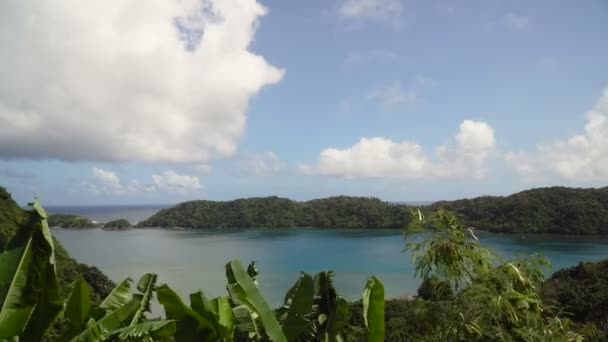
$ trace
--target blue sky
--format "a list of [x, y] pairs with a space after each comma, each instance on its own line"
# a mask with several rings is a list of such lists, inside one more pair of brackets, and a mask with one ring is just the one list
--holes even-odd
[[[86, 7], [78, 1], [48, 8], [29, 1], [10, 0], [0, 4], [0, 93], [0, 181], [22, 204], [38, 194], [46, 204], [85, 204], [170, 203], [197, 198], [220, 200], [242, 197], [276, 195], [302, 200], [341, 194], [371, 196], [400, 201], [422, 201], [510, 193], [539, 185], [606, 186], [608, 178], [608, 49], [606, 44], [608, 5], [605, 1], [402, 1], [398, 0], [274, 1], [228, 0], [168, 2], [151, 0], [150, 8], [142, 11], [133, 1], [94, 1]], [[203, 36], [185, 43], [185, 37]]]

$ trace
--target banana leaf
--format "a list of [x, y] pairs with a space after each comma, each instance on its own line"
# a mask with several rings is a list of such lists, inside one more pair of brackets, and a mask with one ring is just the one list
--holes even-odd
[[279, 310], [280, 314], [280, 319], [282, 327], [288, 341], [295, 341], [299, 339], [300, 335], [304, 333], [310, 323], [309, 317], [312, 310], [313, 303], [314, 289], [313, 279], [308, 274], [302, 273], [297, 281], [290, 290], [286, 294], [283, 307]]
[[141, 304], [135, 313], [130, 325], [133, 326], [139, 323], [144, 319], [145, 319], [144, 314], [150, 311], [150, 304], [152, 300], [156, 282], [157, 280], [157, 275], [150, 273], [145, 273], [140, 279], [136, 288], [142, 293], [135, 295], [139, 299]]
[[55, 270], [55, 258], [53, 241], [46, 221], [47, 215], [37, 199], [29, 205], [34, 207], [28, 221], [24, 223], [8, 244], [6, 249], [0, 254], [0, 263], [3, 267], [0, 271], [0, 301], [2, 305], [0, 311], [0, 338], [11, 338], [15, 336], [20, 336], [20, 341], [39, 341], [58, 316], [63, 307], [63, 301], [59, 294], [59, 290]]
[[372, 342], [379, 342], [384, 341], [385, 325], [385, 314], [384, 287], [381, 281], [380, 281], [375, 277], [371, 277], [368, 281], [362, 295], [364, 320], [368, 332], [367, 341]]
[[287, 340], [284, 333], [275, 316], [274, 312], [264, 298], [257, 286], [238, 260], [234, 260], [229, 262], [226, 266], [227, 285], [231, 300], [235, 303], [244, 305], [257, 314], [266, 334], [271, 341], [280, 342], [286, 342]]
[[166, 285], [162, 285], [157, 288], [157, 296], [160, 303], [164, 307], [166, 318], [176, 321], [176, 325], [175, 342], [210, 340], [216, 340], [220, 335], [216, 328], [216, 324], [214, 322], [204, 318], [195, 311], [183, 303], [180, 297], [170, 288]]

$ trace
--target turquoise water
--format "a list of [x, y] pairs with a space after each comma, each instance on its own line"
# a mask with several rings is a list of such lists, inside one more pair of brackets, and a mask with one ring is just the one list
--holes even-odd
[[[252, 260], [257, 261], [260, 272], [259, 283], [268, 300], [274, 305], [281, 303], [283, 294], [296, 280], [300, 271], [312, 273], [323, 270], [332, 270], [336, 272], [336, 284], [341, 294], [350, 299], [359, 298], [366, 280], [370, 275], [375, 275], [385, 283], [387, 297], [398, 297], [415, 293], [420, 281], [414, 277], [409, 254], [402, 252], [404, 242], [400, 231], [391, 230], [283, 229], [257, 229], [226, 231], [212, 230], [201, 231], [183, 230], [141, 229], [123, 231], [83, 230], [69, 230], [53, 229], [53, 233], [74, 257], [81, 262], [97, 266], [115, 281], [127, 276], [138, 277], [145, 272], [155, 272], [159, 274], [160, 282], [169, 284], [184, 296], [201, 288], [210, 296], [224, 295], [224, 264], [233, 258], [238, 258], [245, 264]], [[520, 236], [479, 233], [480, 241], [493, 250], [507, 257], [538, 252], [548, 256], [556, 269], [574, 265], [581, 261], [608, 258], [608, 237]]]

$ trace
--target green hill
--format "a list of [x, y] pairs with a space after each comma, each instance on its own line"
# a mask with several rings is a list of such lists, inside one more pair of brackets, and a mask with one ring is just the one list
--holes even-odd
[[48, 221], [49, 227], [70, 228], [94, 228], [98, 226], [87, 218], [79, 215], [63, 214], [49, 214]]
[[219, 201], [192, 201], [179, 204], [174, 207], [162, 210], [146, 220], [139, 223], [137, 227], [174, 227], [197, 228], [244, 228], [267, 227], [273, 228], [298, 227], [331, 228], [403, 228], [410, 222], [410, 211], [408, 206], [388, 203], [375, 198], [338, 196], [322, 199], [300, 202], [278, 197], [250, 198], [223, 202]]
[[[252, 228], [259, 227], [282, 228], [298, 227], [331, 228], [403, 228], [411, 221], [410, 205], [383, 202], [377, 198], [338, 196], [302, 202], [276, 197], [251, 198], [228, 201], [208, 201], [204, 200], [184, 202], [171, 208], [161, 210], [147, 220], [140, 222], [136, 227], [230, 228]], [[557, 187], [526, 190], [509, 196], [488, 196], [452, 201], [441, 201], [421, 208], [427, 212], [442, 209], [454, 211], [469, 225], [479, 229], [494, 232], [517, 233], [544, 233], [584, 235], [589, 234], [608, 234], [608, 187], [588, 189]]]
[[[114, 285], [105, 275], [95, 267], [81, 264], [69, 256], [67, 252], [56, 239], [54, 240], [58, 275], [61, 289], [65, 292], [70, 284], [81, 275], [92, 286], [92, 296], [96, 301], [108, 295]], [[4, 249], [8, 241], [15, 233], [21, 225], [28, 221], [29, 212], [20, 208], [14, 201], [6, 189], [0, 186], [0, 249]]]
[[608, 234], [608, 187], [584, 189], [580, 188], [551, 187], [527, 190], [508, 196], [488, 196], [452, 201], [444, 201], [435, 203], [428, 208], [434, 210], [441, 208], [453, 211], [460, 215], [468, 225], [484, 230], [495, 232], [518, 233], [549, 233], [582, 235], [587, 234]]
[[125, 219], [118, 219], [116, 220], [110, 221], [104, 224], [103, 227], [104, 229], [113, 230], [118, 230], [127, 229], [132, 227], [131, 223]]

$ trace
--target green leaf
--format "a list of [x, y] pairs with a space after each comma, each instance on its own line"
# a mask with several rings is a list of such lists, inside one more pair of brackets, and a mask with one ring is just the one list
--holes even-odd
[[233, 260], [226, 265], [226, 274], [228, 282], [228, 289], [231, 299], [237, 302], [245, 305], [252, 311], [257, 313], [267, 335], [272, 341], [281, 342], [287, 341], [285, 335], [278, 322], [272, 309], [268, 304], [254, 282], [238, 260]]
[[348, 319], [348, 302], [343, 298], [339, 298], [337, 301], [335, 310], [332, 314], [328, 316], [327, 327], [327, 337], [330, 342], [336, 341], [340, 339], [339, 334], [344, 328], [346, 326]]
[[80, 276], [72, 285], [72, 289], [69, 297], [66, 303], [64, 314], [67, 321], [73, 329], [82, 329], [86, 324], [88, 317], [89, 319], [90, 303], [90, 292], [89, 287], [85, 280]]
[[131, 284], [133, 280], [130, 278], [126, 278], [118, 285], [114, 288], [111, 292], [102, 302], [99, 307], [107, 311], [113, 311], [123, 306], [132, 300], [131, 289]]
[[28, 221], [24, 223], [10, 241], [6, 250], [0, 254], [0, 263], [3, 267], [0, 273], [0, 301], [2, 305], [0, 312], [0, 338], [9, 338], [20, 334], [21, 341], [38, 341], [56, 319], [63, 307], [63, 302], [59, 292], [55, 270], [54, 245], [46, 220], [46, 214], [37, 199], [33, 203], [35, 210]]
[[166, 338], [175, 335], [176, 331], [176, 322], [173, 320], [164, 320], [160, 321], [148, 321], [144, 322], [117, 330], [111, 336], [118, 336], [118, 340], [141, 340], [147, 336], [158, 339], [159, 338]]
[[72, 342], [86, 342], [103, 341], [114, 332], [119, 329], [128, 324], [129, 320], [140, 306], [141, 304], [139, 300], [134, 298], [124, 305], [105, 316], [98, 321], [90, 320], [87, 325], [87, 329], [83, 331], [77, 336], [70, 341]]
[[166, 285], [162, 285], [157, 288], [157, 296], [159, 301], [164, 308], [167, 319], [172, 319], [176, 321], [176, 330], [175, 339], [177, 342], [186, 341], [197, 341], [206, 339], [211, 340], [216, 339], [218, 335], [215, 322], [209, 320], [204, 318], [195, 311], [183, 303], [180, 297], [170, 288]]
[[150, 304], [153, 297], [153, 293], [154, 289], [157, 279], [157, 274], [147, 273], [140, 278], [140, 280], [138, 283], [137, 288], [143, 295], [138, 296], [141, 302], [140, 306], [135, 313], [130, 325], [132, 326], [136, 324], [141, 322], [145, 318], [144, 316], [145, 312], [150, 312]]
[[374, 342], [379, 342], [384, 341], [385, 323], [384, 308], [385, 310], [384, 289], [383, 284], [375, 277], [371, 277], [368, 281], [362, 295], [363, 311], [365, 324], [368, 332], [367, 341]]
[[300, 335], [306, 331], [310, 322], [308, 317], [312, 310], [314, 291], [314, 286], [312, 277], [307, 274], [302, 273], [299, 278], [293, 286], [287, 293], [284, 301], [284, 305], [280, 310], [284, 313], [281, 318], [282, 327], [288, 341], [296, 341]]

